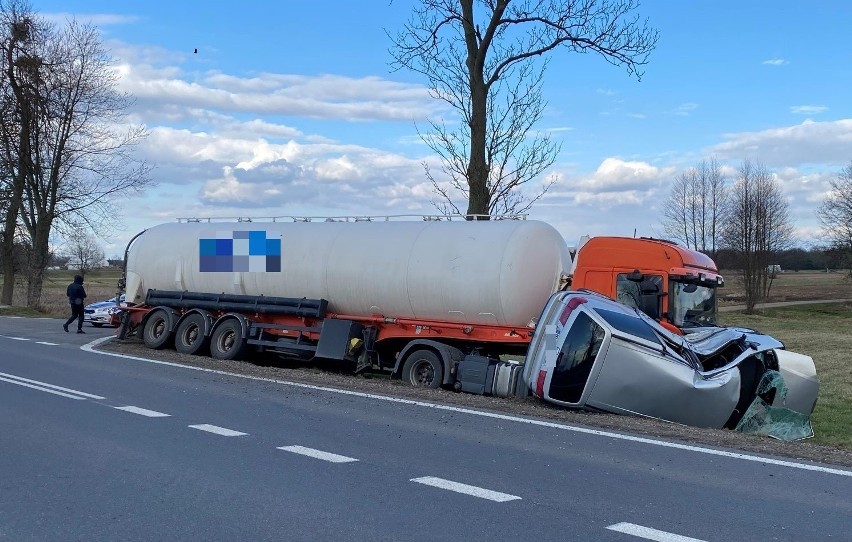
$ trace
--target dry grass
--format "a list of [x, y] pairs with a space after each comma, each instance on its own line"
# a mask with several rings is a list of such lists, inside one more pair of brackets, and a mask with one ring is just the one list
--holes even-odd
[[[26, 308], [26, 283], [19, 279], [16, 283], [13, 298], [13, 307], [8, 309], [0, 309], [0, 314], [34, 316], [67, 317], [69, 313], [68, 300], [65, 294], [67, 286], [73, 279], [75, 272], [60, 270], [56, 271], [50, 270], [46, 275], [39, 309], [35, 311]], [[86, 274], [84, 283], [87, 293], [87, 303], [105, 300], [114, 296], [116, 292], [116, 286], [121, 272], [113, 269], [105, 269], [90, 272]]]
[[[852, 299], [852, 283], [847, 272], [829, 272], [801, 271], [803, 272], [785, 272], [780, 274], [774, 279], [770, 288], [768, 302], [835, 299]], [[725, 285], [719, 292], [720, 305], [729, 305], [741, 303], [744, 299], [744, 292], [741, 280], [734, 271], [722, 271], [726, 281]]]

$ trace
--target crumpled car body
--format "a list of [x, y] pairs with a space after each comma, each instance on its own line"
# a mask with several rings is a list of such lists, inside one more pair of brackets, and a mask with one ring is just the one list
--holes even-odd
[[[768, 406], [793, 410], [807, 417], [812, 413], [819, 392], [819, 383], [812, 358], [785, 350], [781, 341], [748, 329], [716, 327], [701, 328], [683, 336], [672, 333], [641, 312], [595, 293], [570, 291], [554, 294], [544, 309], [524, 365], [524, 380], [531, 393], [551, 403], [567, 407], [647, 416], [693, 426], [734, 429], [752, 404], [759, 398]], [[761, 379], [769, 371], [777, 371], [784, 379], [786, 395], [773, 393], [773, 388], [758, 392]]]

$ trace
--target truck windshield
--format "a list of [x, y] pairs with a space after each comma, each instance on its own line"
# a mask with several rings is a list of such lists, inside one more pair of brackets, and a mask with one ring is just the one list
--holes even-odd
[[692, 283], [672, 281], [670, 301], [670, 321], [677, 327], [688, 327], [716, 325], [716, 288]]

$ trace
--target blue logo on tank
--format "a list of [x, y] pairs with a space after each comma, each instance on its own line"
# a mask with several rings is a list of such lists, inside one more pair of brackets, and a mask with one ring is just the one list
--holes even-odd
[[267, 232], [263, 230], [233, 231], [217, 232], [216, 238], [199, 239], [200, 272], [281, 272], [281, 238], [271, 239], [267, 238]]

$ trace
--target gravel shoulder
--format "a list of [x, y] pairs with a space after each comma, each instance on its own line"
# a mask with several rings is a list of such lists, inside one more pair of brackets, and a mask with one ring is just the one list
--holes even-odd
[[547, 404], [536, 398], [497, 398], [450, 391], [415, 388], [380, 375], [356, 376], [321, 370], [308, 366], [289, 365], [267, 357], [249, 361], [222, 361], [203, 356], [184, 355], [171, 350], [150, 350], [135, 337], [122, 341], [113, 339], [98, 346], [95, 350], [123, 354], [205, 368], [225, 371], [235, 374], [304, 383], [334, 388], [457, 406], [478, 410], [541, 419], [596, 429], [609, 430], [755, 454], [778, 456], [791, 459], [824, 463], [852, 468], [852, 450], [816, 444], [807, 441], [785, 442], [770, 438], [731, 431], [690, 427], [650, 418], [568, 410]]

